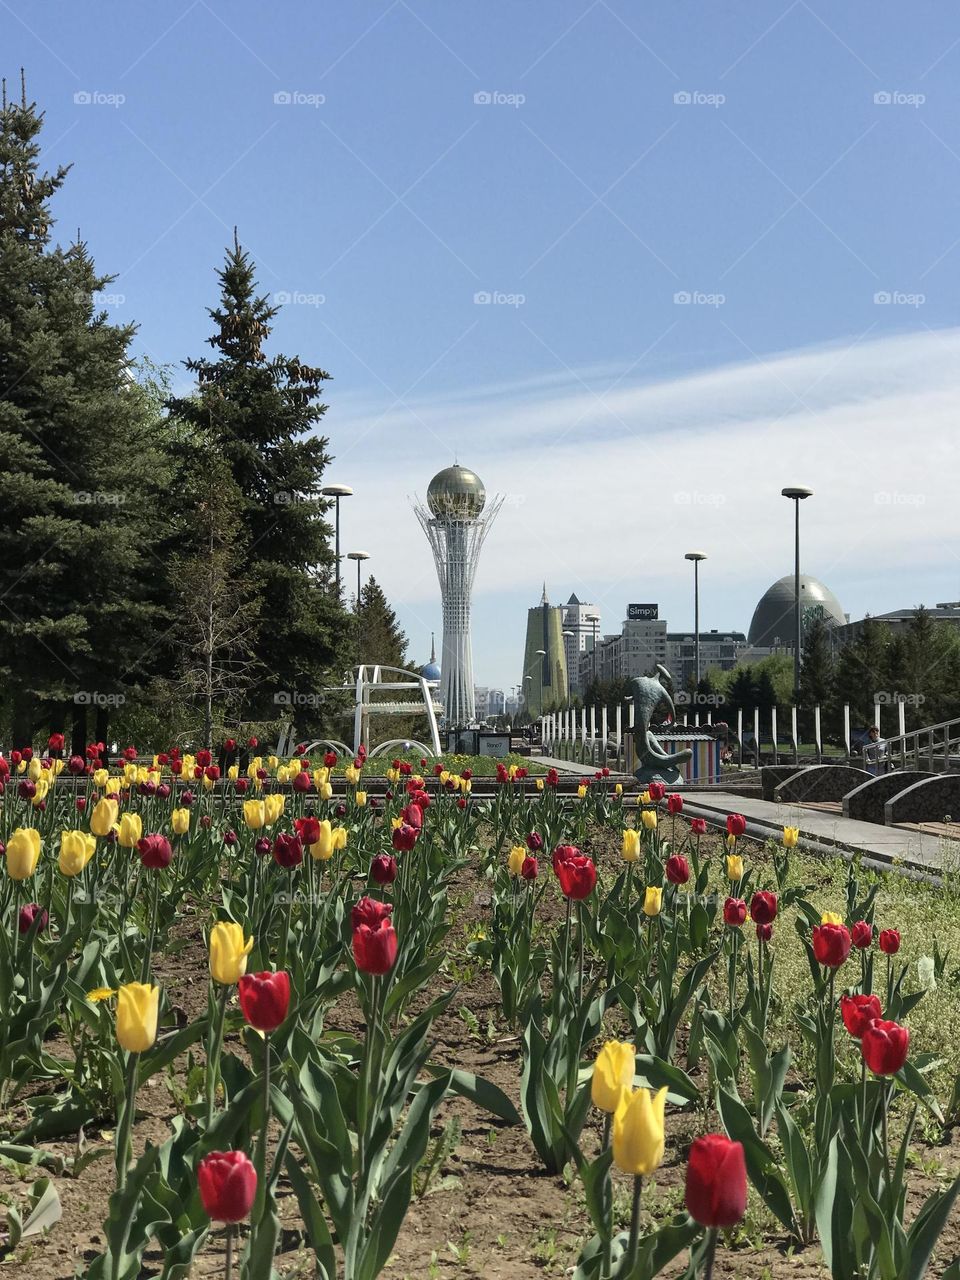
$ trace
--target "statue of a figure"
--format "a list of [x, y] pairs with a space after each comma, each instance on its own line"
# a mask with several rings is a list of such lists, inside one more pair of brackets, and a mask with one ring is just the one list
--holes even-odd
[[658, 677], [639, 677], [632, 681], [634, 708], [634, 740], [637, 763], [635, 775], [642, 784], [656, 779], [675, 786], [683, 780], [678, 767], [692, 758], [692, 750], [686, 749], [672, 754], [666, 751], [650, 729], [654, 714], [661, 705], [666, 706], [673, 717], [676, 713], [672, 696], [672, 677], [664, 666], [657, 664]]

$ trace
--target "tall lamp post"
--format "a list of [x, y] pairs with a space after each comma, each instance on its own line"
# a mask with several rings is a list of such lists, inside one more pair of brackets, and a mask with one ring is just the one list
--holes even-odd
[[701, 676], [700, 653], [700, 628], [699, 605], [699, 563], [707, 558], [704, 552], [693, 551], [685, 554], [685, 559], [694, 563], [694, 593], [695, 615], [695, 692], [699, 690], [699, 685]]
[[353, 489], [346, 485], [335, 484], [326, 486], [321, 489], [321, 495], [335, 499], [335, 550], [337, 594], [339, 599], [341, 588], [340, 523], [340, 499], [353, 495]]
[[789, 486], [782, 489], [782, 496], [795, 501], [795, 579], [794, 602], [795, 613], [794, 624], [794, 704], [799, 708], [800, 698], [801, 647], [802, 639], [801, 610], [800, 547], [800, 502], [811, 496], [813, 492], [810, 488], [799, 486]]
[[361, 570], [362, 562], [370, 558], [369, 554], [364, 551], [352, 551], [347, 554], [347, 558], [356, 562], [357, 568], [357, 593], [356, 597], [357, 619], [357, 661], [359, 666], [361, 659]]
[[542, 724], [543, 710], [543, 665], [546, 654], [546, 650], [539, 649], [535, 652], [538, 657], [539, 685], [539, 698], [538, 713]]

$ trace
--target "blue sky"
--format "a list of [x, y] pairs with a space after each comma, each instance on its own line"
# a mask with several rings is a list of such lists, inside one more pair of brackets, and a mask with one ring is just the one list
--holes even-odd
[[262, 6], [234, 0], [172, 0], [157, 6], [0, 3], [0, 42], [8, 81], [26, 66], [29, 92], [47, 111], [46, 162], [75, 165], [55, 208], [63, 238], [79, 226], [102, 269], [118, 273], [107, 307], [141, 326], [136, 349], [171, 365], [203, 349], [217, 265], [234, 226], [258, 262], [263, 292], [290, 299], [276, 322], [277, 345], [331, 371], [326, 426], [336, 460], [329, 476], [356, 488], [343, 510], [345, 544], [367, 550], [409, 633], [414, 654], [425, 653], [441, 615], [429, 552], [406, 500], [456, 455], [509, 498], [485, 548], [474, 599], [477, 680], [507, 687], [519, 679], [525, 614], [545, 579], [553, 599], [576, 594], [599, 602], [605, 627], [616, 628], [629, 600], [658, 600], [673, 625], [690, 626], [693, 594], [683, 550], [704, 549], [703, 625], [745, 628], [762, 590], [791, 567], [791, 513], [778, 492], [786, 482], [810, 483], [817, 495], [804, 508], [805, 568], [828, 582], [852, 614], [960, 597], [954, 495], [960, 272], [960, 13], [944, 5], [757, 3], [647, 5], [614, 0], [515, 3], [414, 0]]

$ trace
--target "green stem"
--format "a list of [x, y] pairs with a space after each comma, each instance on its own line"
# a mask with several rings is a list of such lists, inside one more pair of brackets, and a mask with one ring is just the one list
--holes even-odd
[[[613, 1232], [612, 1213], [612, 1176], [609, 1168], [604, 1179], [604, 1184], [602, 1194], [603, 1198], [605, 1225], [605, 1233], [603, 1239], [601, 1274], [601, 1280], [608, 1280], [611, 1274], [612, 1258], [612, 1236]], [[611, 1131], [612, 1117], [608, 1112], [604, 1117], [601, 1155], [609, 1150]]]
[[215, 1102], [223, 1039], [226, 1009], [231, 989], [228, 985], [222, 984], [218, 993], [215, 1017], [212, 1022], [212, 1032], [207, 1064], [206, 1091], [206, 1124], [208, 1129], [212, 1124], [215, 1110]]
[[888, 1208], [892, 1209], [893, 1201], [893, 1196], [888, 1137], [888, 1110], [892, 1088], [885, 1085], [882, 1089], [881, 1100], [881, 1129], [884, 1154], [885, 1180], [885, 1190], [888, 1201]]
[[631, 1222], [628, 1247], [624, 1275], [628, 1277], [632, 1275], [636, 1265], [638, 1251], [640, 1207], [643, 1181], [642, 1176], [636, 1175], [634, 1179]]
[[583, 917], [583, 904], [582, 900], [578, 902], [578, 939], [579, 949], [578, 964], [577, 987], [577, 999], [578, 1007], [582, 1000], [583, 975], [584, 967], [584, 943], [583, 932], [584, 928]]
[[271, 1112], [270, 1099], [270, 1036], [264, 1036], [264, 1063], [262, 1081], [262, 1097], [263, 1119], [256, 1154], [257, 1189], [251, 1219], [252, 1226], [258, 1227], [265, 1215], [267, 1203], [266, 1188], [268, 1132]]
[[157, 923], [159, 892], [159, 885], [158, 872], [155, 871], [153, 877], [150, 923], [146, 949], [142, 964], [140, 981], [145, 984], [149, 982], [150, 978], [152, 959], [152, 954], [155, 938]]
[[13, 925], [12, 948], [12, 966], [15, 974], [17, 972], [19, 944], [19, 891], [20, 887], [18, 881], [14, 881], [13, 886], [13, 908], [12, 917]]
[[708, 1236], [708, 1245], [703, 1276], [703, 1280], [712, 1280], [717, 1247], [718, 1231], [716, 1227], [709, 1229]]
[[233, 1252], [234, 1230], [233, 1224], [227, 1224], [226, 1231], [225, 1280], [232, 1280], [233, 1264]]
[[127, 1058], [123, 1110], [118, 1123], [116, 1142], [116, 1169], [117, 1191], [123, 1190], [125, 1183], [128, 1167], [130, 1163], [132, 1146], [131, 1138], [135, 1115], [135, 1100], [137, 1087], [139, 1056], [135, 1053], [130, 1053]]

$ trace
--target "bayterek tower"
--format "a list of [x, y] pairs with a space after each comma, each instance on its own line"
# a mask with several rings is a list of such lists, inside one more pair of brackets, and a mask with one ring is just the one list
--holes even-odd
[[442, 597], [443, 623], [440, 694], [446, 725], [456, 727], [470, 725], [475, 719], [475, 706], [470, 621], [471, 597], [478, 559], [485, 538], [504, 500], [498, 495], [487, 505], [485, 490], [479, 476], [456, 463], [435, 475], [428, 486], [426, 506], [416, 500], [414, 509], [433, 551]]

